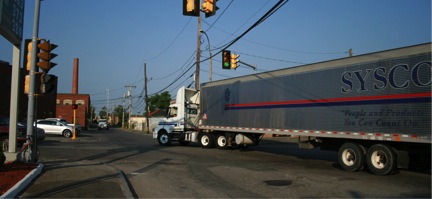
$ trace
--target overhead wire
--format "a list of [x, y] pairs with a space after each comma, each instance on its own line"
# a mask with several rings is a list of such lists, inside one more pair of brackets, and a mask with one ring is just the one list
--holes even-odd
[[[224, 50], [225, 49], [228, 48], [240, 39], [250, 31], [264, 21], [269, 17], [275, 12], [283, 6], [289, 0], [281, 0], [277, 3], [266, 13], [256, 22], [244, 32], [242, 34], [226, 44], [222, 46]], [[154, 94], [160, 93], [171, 86], [187, 73], [190, 69], [191, 70], [194, 65], [196, 65], [196, 63], [193, 63], [189, 68], [178, 77], [165, 87]], [[221, 50], [215, 54], [211, 56], [213, 57], [222, 52], [222, 50]], [[210, 57], [206, 59], [200, 61], [200, 63], [210, 59]]]
[[174, 39], [175, 40], [171, 41], [169, 45], [157, 55], [151, 58], [147, 59], [144, 60], [149, 61], [156, 59], [157, 58], [167, 51], [179, 37], [184, 31], [192, 19], [194, 17], [190, 17], [190, 18], [183, 28], [181, 30]]

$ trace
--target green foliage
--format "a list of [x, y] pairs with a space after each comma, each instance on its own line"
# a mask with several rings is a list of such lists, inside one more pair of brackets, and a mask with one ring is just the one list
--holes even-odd
[[90, 118], [91, 119], [97, 118], [96, 117], [95, 109], [97, 109], [93, 106], [92, 105], [88, 111], [87, 118], [90, 122]]
[[107, 119], [107, 114], [108, 112], [107, 107], [103, 106], [105, 107], [102, 107], [101, 111], [99, 113], [100, 118], [101, 116], [101, 119]]
[[152, 112], [157, 109], [161, 110], [165, 110], [169, 107], [171, 99], [171, 96], [168, 91], [166, 91], [160, 94], [157, 94], [149, 98], [149, 106], [150, 112]]
[[126, 111], [127, 111], [123, 106], [119, 105], [115, 108], [114, 113], [114, 114], [118, 119], [118, 124], [120, 127], [123, 123], [123, 115], [126, 122], [127, 120], [128, 122], [128, 118], [129, 116]]

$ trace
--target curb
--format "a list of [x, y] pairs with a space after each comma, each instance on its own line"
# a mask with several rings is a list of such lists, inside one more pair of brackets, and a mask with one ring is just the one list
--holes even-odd
[[41, 163], [39, 163], [39, 165], [29, 173], [21, 180], [6, 192], [2, 195], [1, 194], [0, 198], [15, 198], [16, 196], [17, 195], [30, 184], [33, 179], [39, 175], [44, 167], [45, 166]]

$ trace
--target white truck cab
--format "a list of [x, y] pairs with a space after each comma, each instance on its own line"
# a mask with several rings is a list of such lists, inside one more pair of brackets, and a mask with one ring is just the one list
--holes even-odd
[[[196, 141], [197, 132], [193, 130], [197, 128], [198, 124], [199, 104], [199, 91], [198, 91], [184, 87], [182, 87], [178, 90], [175, 103], [170, 105], [167, 111], [166, 118], [163, 118], [158, 124], [153, 133], [153, 137], [158, 139], [159, 144], [164, 145], [169, 145], [173, 141], [178, 141], [180, 144], [185, 145], [192, 141]], [[186, 126], [185, 123], [185, 117], [186, 119]]]

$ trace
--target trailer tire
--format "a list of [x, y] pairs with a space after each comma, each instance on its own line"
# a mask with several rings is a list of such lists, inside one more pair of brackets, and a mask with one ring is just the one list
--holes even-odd
[[209, 133], [202, 133], [199, 140], [200, 140], [200, 145], [201, 143], [202, 148], [211, 148], [213, 147], [215, 143], [215, 139], [213, 134]]
[[368, 149], [366, 156], [368, 168], [369, 168], [371, 172], [377, 175], [386, 175], [391, 173], [394, 172], [396, 164], [396, 157], [394, 152], [392, 148], [386, 145], [382, 144], [376, 144], [374, 145]]
[[160, 145], [165, 146], [169, 146], [171, 143], [171, 139], [169, 134], [165, 131], [161, 131], [158, 133], [158, 137], [157, 138]]
[[353, 171], [358, 171], [363, 169], [365, 165], [365, 155], [366, 151], [364, 147], [362, 145], [355, 143], [345, 143], [339, 148], [338, 157], [339, 163], [342, 168], [346, 171], [355, 172]]
[[218, 149], [225, 149], [229, 148], [226, 146], [228, 145], [226, 136], [222, 134], [221, 134], [217, 136], [216, 139], [216, 144]]

